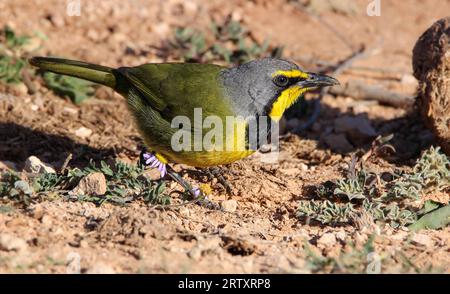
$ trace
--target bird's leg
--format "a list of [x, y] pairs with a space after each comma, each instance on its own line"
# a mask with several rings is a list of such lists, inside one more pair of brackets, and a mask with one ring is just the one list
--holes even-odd
[[157, 167], [161, 174], [161, 179], [167, 174], [174, 180], [180, 184], [192, 197], [195, 200], [199, 200], [202, 204], [213, 209], [219, 209], [219, 206], [208, 200], [206, 195], [197, 187], [193, 187], [186, 181], [176, 172], [174, 171], [172, 167], [167, 164], [167, 160], [162, 156], [156, 153], [147, 152], [145, 149], [141, 151], [140, 161], [144, 166]]
[[194, 200], [198, 200], [198, 203], [208, 208], [216, 210], [220, 210], [221, 208], [219, 205], [209, 200], [207, 196], [205, 195], [201, 189], [197, 187], [193, 187], [169, 166], [167, 168], [168, 174], [169, 176], [181, 185], [182, 185], [185, 190], [188, 191]]
[[210, 167], [206, 169], [205, 168], [206, 173], [210, 179], [215, 178], [217, 179], [220, 184], [224, 187], [227, 193], [227, 194], [231, 195], [232, 194], [232, 190], [231, 186], [227, 180], [223, 177], [223, 172], [221, 168], [217, 167]]
[[186, 181], [176, 172], [175, 172], [169, 165], [167, 169], [168, 171], [168, 175], [174, 180], [180, 184], [185, 190], [189, 192], [189, 193], [193, 198], [194, 199], [199, 199], [202, 193], [198, 187], [193, 187]]
[[167, 160], [162, 156], [157, 153], [149, 152], [148, 153], [146, 149], [142, 149], [140, 157], [141, 162], [144, 166], [148, 166], [151, 168], [157, 167], [161, 174], [161, 179], [167, 174], [173, 179], [177, 182], [185, 189], [195, 198], [199, 196], [199, 190], [194, 188], [188, 183], [177, 173], [167, 164]]

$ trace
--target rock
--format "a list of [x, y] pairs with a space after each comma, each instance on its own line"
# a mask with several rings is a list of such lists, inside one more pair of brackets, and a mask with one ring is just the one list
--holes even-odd
[[259, 157], [261, 162], [267, 164], [275, 164], [279, 162], [284, 154], [283, 151], [279, 152], [275, 152], [276, 148], [276, 146], [268, 144], [264, 144], [258, 152]]
[[235, 212], [237, 208], [237, 201], [235, 200], [224, 200], [226, 201], [222, 201], [221, 204], [222, 209], [227, 212]]
[[116, 273], [112, 266], [102, 263], [96, 263], [94, 266], [87, 270], [86, 274], [114, 274]]
[[41, 223], [46, 227], [51, 227], [53, 223], [51, 217], [48, 215], [43, 215], [41, 219]]
[[414, 75], [419, 81], [419, 87], [418, 94], [419, 100], [418, 107], [427, 126], [432, 130], [439, 142], [445, 152], [450, 156], [450, 79], [448, 78], [450, 74], [450, 16], [438, 21], [429, 28], [418, 40], [413, 50], [413, 63]]
[[198, 260], [201, 256], [202, 254], [202, 249], [198, 246], [194, 246], [187, 254], [190, 258], [194, 260]]
[[328, 134], [324, 139], [325, 143], [334, 151], [338, 152], [345, 153], [351, 152], [354, 148], [352, 144], [348, 141], [345, 135], [346, 134]]
[[345, 241], [346, 239], [346, 234], [344, 230], [342, 230], [336, 233], [336, 238], [341, 241]]
[[26, 241], [22, 239], [9, 234], [1, 234], [0, 237], [0, 250], [9, 251], [14, 251], [18, 252], [21, 251], [21, 252], [25, 251], [28, 247]]
[[417, 85], [417, 80], [413, 75], [409, 74], [406, 74], [402, 75], [400, 82], [405, 85]]
[[354, 117], [348, 116], [343, 116], [335, 119], [335, 131], [338, 133], [346, 133], [348, 137], [352, 143], [358, 145], [362, 145], [367, 143], [373, 140], [377, 135], [377, 133], [367, 118], [363, 116], [358, 116]]
[[80, 138], [84, 139], [92, 135], [93, 131], [90, 129], [85, 127], [81, 127], [75, 131], [75, 135]]
[[107, 189], [106, 179], [102, 172], [96, 172], [88, 175], [81, 179], [79, 183], [70, 193], [73, 195], [93, 195], [100, 196], [105, 194]]
[[427, 247], [431, 247], [433, 244], [433, 243], [430, 237], [424, 234], [414, 234], [411, 240], [414, 243], [421, 246]]
[[31, 156], [26, 159], [24, 169], [26, 172], [39, 174], [44, 173], [56, 173], [56, 171], [51, 166], [47, 164], [42, 162], [40, 159], [35, 156]]
[[94, 41], [98, 41], [99, 37], [99, 33], [95, 30], [93, 29], [89, 29], [86, 34], [86, 38], [87, 36], [90, 40]]
[[190, 210], [186, 207], [182, 206], [179, 211], [182, 216], [185, 217], [189, 217], [190, 215]]
[[300, 172], [301, 171], [297, 168], [290, 168], [286, 169], [279, 169], [280, 172], [285, 175], [290, 176], [294, 176], [299, 174]]
[[82, 248], [87, 248], [89, 247], [89, 243], [85, 240], [81, 240], [79, 243], [79, 247]]
[[320, 245], [322, 245], [324, 247], [331, 247], [335, 245], [336, 243], [336, 238], [334, 234], [332, 233], [325, 233], [317, 240], [317, 244]]
[[299, 166], [300, 170], [303, 171], [308, 171], [309, 168], [308, 165], [307, 165], [304, 163], [300, 163]]
[[19, 94], [24, 95], [28, 94], [28, 90], [27, 86], [23, 83], [17, 83], [19, 84], [14, 84], [12, 87], [13, 90], [18, 92]]
[[358, 231], [354, 233], [353, 237], [354, 243], [355, 241], [356, 246], [364, 246], [364, 244], [366, 244], [369, 238], [367, 234], [362, 234]]
[[[186, 14], [191, 15], [195, 14], [199, 9], [199, 4], [198, 4], [193, 1], [185, 1], [181, 2], [183, 3], [184, 10]], [[233, 15], [231, 16], [234, 16], [234, 12]]]
[[41, 204], [35, 204], [31, 209], [31, 216], [36, 219], [39, 220], [44, 216], [44, 210]]
[[169, 25], [165, 22], [159, 22], [159, 23], [152, 27], [153, 31], [154, 32], [158, 35], [161, 36], [165, 36], [169, 34], [171, 29]]
[[17, 168], [16, 164], [10, 161], [0, 161], [0, 171], [7, 171], [11, 170], [16, 171], [17, 169]]
[[49, 15], [48, 17], [51, 23], [56, 27], [61, 27], [65, 25], [65, 19], [61, 16], [58, 14], [51, 14], [53, 15]]
[[64, 107], [63, 110], [63, 112], [69, 114], [73, 115], [77, 115], [78, 114], [78, 110], [70, 107]]

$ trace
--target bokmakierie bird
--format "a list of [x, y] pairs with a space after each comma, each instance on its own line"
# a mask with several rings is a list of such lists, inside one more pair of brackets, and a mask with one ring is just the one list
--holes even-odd
[[[194, 109], [201, 109], [203, 117], [213, 116], [224, 120], [228, 117], [258, 118], [265, 117], [273, 121], [279, 121], [286, 109], [293, 105], [305, 92], [322, 87], [336, 85], [339, 81], [329, 76], [304, 71], [294, 63], [286, 60], [271, 58], [255, 60], [239, 66], [229, 68], [211, 64], [177, 63], [144, 64], [139, 66], [114, 68], [72, 60], [48, 57], [34, 57], [29, 60], [31, 64], [44, 70], [80, 78], [110, 87], [127, 99], [129, 109], [149, 151], [143, 156], [147, 164], [159, 168], [163, 177], [167, 171], [186, 188], [190, 187], [178, 176], [165, 169], [168, 163], [181, 163], [196, 167], [207, 167], [228, 164], [251, 155], [259, 147], [246, 145], [245, 149], [221, 148], [225, 146], [236, 146], [237, 137], [247, 138], [248, 128], [245, 121], [236, 125], [236, 134], [228, 135], [224, 134], [222, 140], [217, 140], [215, 149], [195, 148], [175, 150], [172, 145], [172, 138], [179, 129], [171, 126], [172, 119], [182, 116], [194, 121]], [[191, 125], [185, 132], [191, 133], [195, 130]], [[194, 138], [190, 144], [194, 145], [199, 138]]]

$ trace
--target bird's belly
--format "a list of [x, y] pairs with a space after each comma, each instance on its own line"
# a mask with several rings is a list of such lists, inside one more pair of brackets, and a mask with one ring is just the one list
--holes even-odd
[[164, 155], [172, 162], [181, 163], [196, 167], [206, 167], [229, 164], [249, 156], [255, 152], [253, 150], [241, 151], [203, 151], [179, 152], [175, 152], [166, 150]]
[[221, 146], [216, 146], [208, 150], [201, 148], [196, 150], [194, 145], [186, 150], [175, 151], [172, 147], [170, 137], [165, 137], [155, 140], [151, 133], [149, 132], [143, 134], [144, 140], [149, 149], [158, 153], [165, 157], [169, 162], [185, 164], [196, 167], [205, 167], [229, 164], [249, 156], [256, 151], [245, 148], [245, 144], [238, 144], [235, 136], [229, 138], [231, 141], [231, 147]]

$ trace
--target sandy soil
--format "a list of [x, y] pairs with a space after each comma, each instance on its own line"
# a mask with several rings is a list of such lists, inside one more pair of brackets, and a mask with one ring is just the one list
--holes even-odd
[[[67, 271], [145, 273], [297, 273], [324, 272], [366, 272], [370, 259], [353, 257], [352, 253], [360, 252], [372, 232], [357, 226], [326, 226], [305, 223], [295, 216], [299, 200], [310, 197], [310, 187], [345, 176], [353, 151], [367, 149], [367, 144], [356, 144], [344, 152], [326, 144], [327, 136], [333, 129], [336, 118], [348, 115], [361, 115], [368, 118], [378, 134], [396, 133], [394, 144], [399, 153], [390, 160], [378, 159], [369, 164], [374, 171], [406, 169], [416, 160], [422, 150], [433, 143], [431, 134], [414, 115], [408, 115], [402, 110], [370, 103], [363, 103], [344, 97], [325, 96], [321, 116], [310, 131], [298, 135], [289, 135], [282, 138], [280, 161], [275, 165], [262, 164], [260, 153], [224, 168], [226, 178], [234, 187], [233, 196], [228, 196], [219, 184], [213, 184], [212, 200], [218, 202], [231, 199], [237, 201], [237, 211], [230, 213], [212, 210], [194, 204], [175, 208], [155, 209], [139, 202], [123, 206], [108, 204], [98, 207], [91, 203], [71, 202], [47, 199], [26, 209], [18, 207], [0, 214], [0, 235], [18, 243], [18, 250], [0, 250], [0, 272], [63, 273]], [[450, 11], [450, 1], [427, 0], [383, 1], [381, 17], [367, 17], [366, 11], [367, 0], [350, 1], [345, 11], [325, 10], [319, 14], [330, 27], [289, 1], [222, 1], [179, 0], [157, 1], [134, 0], [124, 1], [82, 1], [81, 16], [66, 16], [66, 0], [5, 0], [0, 2], [0, 26], [8, 25], [19, 33], [30, 34], [41, 31], [47, 37], [38, 53], [62, 56], [111, 66], [130, 65], [161, 61], [155, 50], [176, 26], [190, 26], [201, 29], [207, 27], [212, 19], [220, 20], [230, 14], [249, 28], [256, 40], [268, 39], [272, 43], [286, 46], [285, 56], [312, 70], [313, 66], [304, 60], [313, 59], [334, 63], [346, 58], [361, 45], [374, 49], [369, 57], [356, 62], [353, 69], [345, 72], [338, 77], [342, 82], [356, 78], [364, 82], [378, 84], [405, 94], [414, 95], [417, 84], [411, 78], [411, 52], [417, 38], [434, 22]], [[74, 154], [70, 166], [85, 166], [90, 159], [96, 160], [117, 158], [129, 162], [136, 162], [142, 143], [127, 112], [125, 100], [109, 90], [100, 88], [95, 97], [78, 106], [53, 94], [36, 83], [38, 94], [29, 95], [17, 89], [0, 88], [0, 161], [14, 164], [17, 170], [21, 170], [27, 156], [34, 155], [55, 166], [61, 166], [68, 153]], [[449, 239], [450, 229], [422, 232], [423, 243], [403, 228], [395, 229], [383, 225], [376, 228], [375, 251], [381, 259], [381, 272], [405, 272], [450, 271]], [[79, 138], [74, 132], [83, 126], [93, 130], [91, 137]], [[185, 177], [194, 182], [208, 182], [207, 178], [186, 172]], [[316, 255], [340, 261], [335, 264], [317, 261]], [[368, 67], [388, 69], [383, 72], [363, 69]], [[169, 182], [170, 189], [177, 189], [176, 184]]]

